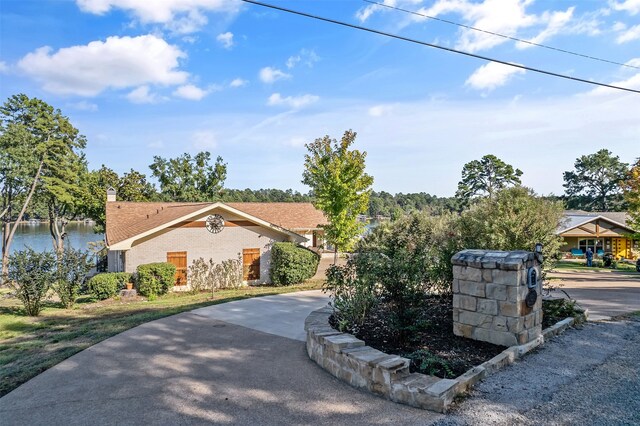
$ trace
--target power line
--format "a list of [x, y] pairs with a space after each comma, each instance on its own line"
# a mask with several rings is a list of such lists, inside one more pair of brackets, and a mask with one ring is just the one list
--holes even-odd
[[612, 64], [635, 69], [640, 69], [640, 67], [597, 57], [542, 44], [537, 43], [522, 39], [482, 29], [448, 20], [428, 15], [418, 12], [369, 0], [362, 0], [362, 1], [379, 6], [415, 15], [429, 19], [484, 33], [503, 38], [547, 49], [588, 59]]
[[357, 25], [315, 15], [253, 0], [240, 0], [244, 2], [309, 18], [310, 18], [343, 26], [384, 36], [417, 44], [447, 51], [491, 62], [499, 63], [505, 65], [529, 71], [584, 83], [594, 85], [640, 94], [640, 90], [607, 84], [566, 75], [522, 65], [467, 52], [454, 49], [418, 40]]

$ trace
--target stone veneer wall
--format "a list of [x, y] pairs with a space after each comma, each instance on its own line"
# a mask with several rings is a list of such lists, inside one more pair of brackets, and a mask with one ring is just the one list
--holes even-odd
[[394, 355], [389, 355], [365, 345], [365, 342], [352, 335], [337, 331], [329, 325], [329, 318], [333, 311], [328, 307], [313, 312], [306, 318], [305, 327], [307, 334], [307, 350], [309, 357], [331, 374], [354, 387], [366, 390], [390, 400], [420, 408], [441, 412], [445, 412], [457, 393], [481, 379], [474, 374], [464, 375], [455, 380], [446, 379], [409, 372], [409, 359]]
[[[453, 256], [453, 308], [454, 334], [465, 337], [505, 346], [521, 345], [535, 340], [542, 334], [542, 306], [540, 270], [540, 262], [534, 253], [522, 251], [505, 252], [501, 251], [471, 250], [464, 250]], [[538, 297], [533, 307], [528, 307], [524, 301], [530, 289], [527, 286], [527, 274], [530, 267], [537, 268], [538, 282], [535, 289]]]

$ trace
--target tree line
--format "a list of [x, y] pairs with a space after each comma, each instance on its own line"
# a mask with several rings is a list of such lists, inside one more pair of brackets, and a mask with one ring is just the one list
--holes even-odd
[[[3, 272], [6, 268], [8, 252], [19, 222], [27, 218], [48, 219], [54, 251], [63, 251], [67, 222], [79, 218], [90, 218], [96, 221], [95, 232], [104, 232], [106, 189], [113, 186], [120, 201], [245, 202], [313, 202], [328, 209], [327, 199], [346, 192], [348, 174], [358, 170], [364, 172], [364, 152], [348, 150], [355, 140], [355, 132], [347, 131], [339, 142], [325, 137], [308, 144], [303, 182], [312, 188], [307, 194], [289, 189], [226, 189], [227, 163], [219, 156], [214, 159], [210, 152], [185, 153], [174, 158], [153, 157], [149, 175], [133, 169], [120, 175], [105, 165], [90, 171], [84, 152], [87, 140], [61, 111], [38, 99], [19, 94], [10, 97], [0, 108], [0, 219], [2, 223]], [[424, 193], [402, 193], [374, 192], [366, 177], [356, 198], [359, 204], [350, 214], [397, 218], [407, 213], [420, 211], [443, 212], [460, 212], [482, 197], [492, 198], [496, 192], [508, 187], [521, 185], [522, 172], [493, 155], [487, 155], [464, 165], [455, 197], [440, 197]], [[575, 160], [574, 169], [563, 174], [565, 194], [547, 198], [563, 201], [566, 208], [604, 211], [629, 209], [638, 222], [639, 197], [638, 176], [640, 161], [631, 167], [605, 148], [593, 154], [582, 156]], [[343, 172], [342, 182], [332, 183], [330, 177]], [[360, 192], [368, 197], [359, 197]]]

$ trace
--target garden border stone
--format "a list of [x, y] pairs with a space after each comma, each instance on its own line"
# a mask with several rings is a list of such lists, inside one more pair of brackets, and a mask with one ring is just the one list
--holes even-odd
[[442, 413], [446, 413], [455, 398], [471, 389], [475, 384], [507, 365], [514, 363], [517, 359], [544, 343], [548, 339], [561, 333], [573, 325], [586, 321], [588, 312], [577, 318], [567, 318], [542, 331], [542, 335], [529, 343], [509, 347], [493, 358], [471, 369], [455, 379], [444, 379], [419, 373], [409, 373], [410, 360], [396, 355], [390, 355], [368, 346], [361, 340], [350, 334], [341, 332], [332, 328], [328, 321], [333, 312], [332, 307], [325, 307], [309, 314], [305, 321], [305, 330], [307, 334], [306, 346], [309, 357], [332, 375], [356, 388], [365, 390], [395, 402]]

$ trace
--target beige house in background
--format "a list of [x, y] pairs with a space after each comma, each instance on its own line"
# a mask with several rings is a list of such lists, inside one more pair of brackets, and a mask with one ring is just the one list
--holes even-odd
[[187, 285], [187, 269], [192, 261], [201, 257], [218, 263], [230, 259], [242, 258], [244, 280], [251, 283], [268, 283], [270, 279], [271, 247], [276, 242], [290, 241], [311, 248], [318, 248], [323, 242], [322, 226], [328, 223], [323, 213], [315, 208], [311, 203], [223, 203], [121, 202], [115, 200], [115, 194], [110, 191], [106, 206], [106, 226], [105, 239], [108, 250], [107, 259], [109, 272], [135, 272], [138, 265], [155, 262], [169, 262], [176, 265], [176, 286]]
[[634, 232], [628, 225], [628, 214], [624, 212], [600, 212], [566, 211], [564, 220], [557, 234], [564, 238], [564, 244], [561, 250], [569, 254], [578, 250], [584, 254], [589, 247], [594, 254], [600, 256], [605, 253], [611, 252], [617, 259], [634, 259], [632, 250], [639, 250], [638, 241], [627, 237]]

